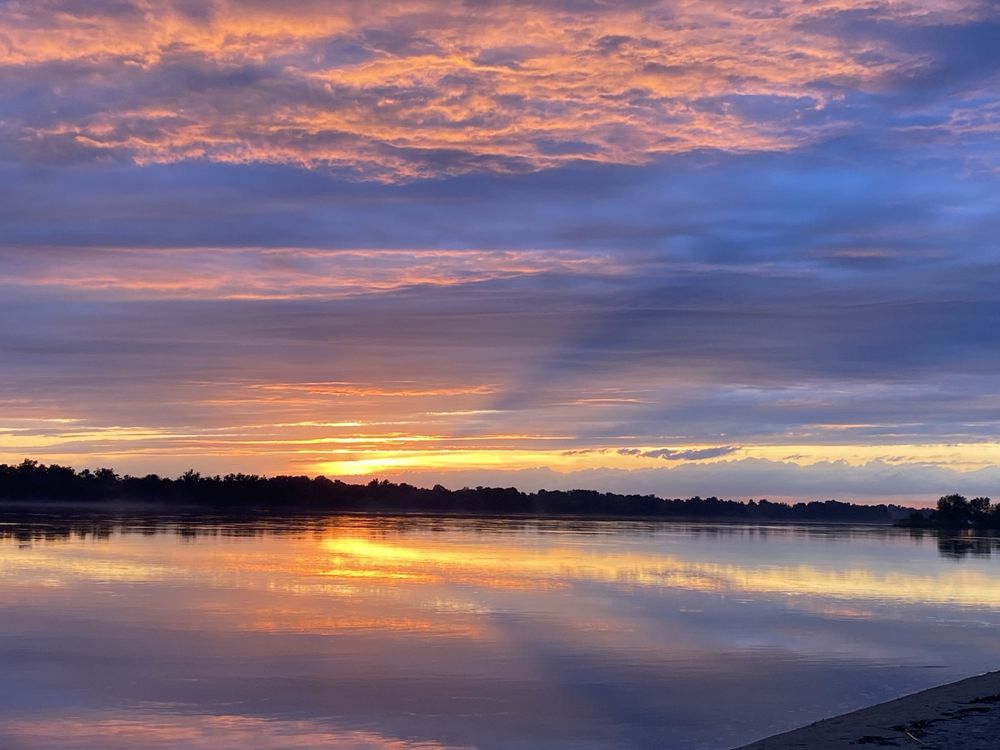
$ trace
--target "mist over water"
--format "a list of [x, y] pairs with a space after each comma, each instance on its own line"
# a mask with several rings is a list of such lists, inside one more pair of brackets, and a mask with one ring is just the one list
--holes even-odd
[[5, 512], [0, 517], [0, 730], [5, 750], [312, 748], [661, 748], [720, 750], [811, 721], [1000, 666], [1000, 548], [994, 539], [952, 538], [874, 527], [688, 525], [666, 523], [350, 516], [241, 519], [214, 517], [37, 514]]

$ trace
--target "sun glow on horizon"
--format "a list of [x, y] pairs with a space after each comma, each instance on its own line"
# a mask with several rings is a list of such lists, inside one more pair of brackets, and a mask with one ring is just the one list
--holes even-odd
[[765, 4], [637, 2], [447, 3], [434, 0], [353, 3], [145, 0], [86, 2], [0, 3], [0, 79], [10, 103], [0, 121], [0, 184], [7, 186], [0, 216], [0, 462], [33, 459], [141, 473], [315, 473], [354, 478], [384, 476], [420, 483], [584, 486], [627, 492], [818, 498], [933, 497], [952, 490], [984, 495], [1000, 484], [1000, 398], [996, 390], [997, 216], [998, 28], [992, 3], [975, 0], [777, 0]]
[[[572, 486], [628, 492], [634, 477], [647, 477], [644, 492], [671, 496], [694, 495], [825, 498], [831, 494], [820, 489], [788, 492], [753, 481], [744, 489], [732, 481], [719, 490], [714, 477], [783, 469], [833, 473], [855, 470], [879, 473], [888, 485], [904, 472], [944, 470], [971, 482], [1000, 463], [1000, 442], [959, 436], [950, 442], [899, 440], [914, 435], [915, 425], [857, 422], [821, 423], [804, 427], [794, 443], [766, 435], [718, 436], [712, 443], [682, 435], [660, 435], [654, 443], [632, 434], [596, 440], [586, 436], [590, 419], [626, 409], [644, 409], [657, 402], [656, 392], [640, 388], [554, 394], [548, 403], [534, 403], [528, 410], [505, 403], [502, 386], [469, 380], [372, 380], [275, 382], [199, 381], [180, 385], [179, 398], [197, 401], [216, 415], [211, 424], [176, 424], [169, 426], [102, 425], [87, 416], [47, 411], [27, 406], [10, 410], [0, 424], [0, 461], [16, 463], [26, 456], [82, 468], [99, 462], [132, 473], [178, 473], [192, 467], [206, 473], [248, 472], [323, 475], [353, 481], [384, 477], [424, 485], [441, 482], [451, 486], [489, 483], [558, 489], [580, 477]], [[934, 490], [919, 495], [905, 490], [883, 493], [924, 503], [934, 501]], [[848, 489], [839, 499], [878, 497]], [[872, 434], [866, 443], [856, 441], [859, 433]], [[476, 471], [489, 479], [477, 482]]]

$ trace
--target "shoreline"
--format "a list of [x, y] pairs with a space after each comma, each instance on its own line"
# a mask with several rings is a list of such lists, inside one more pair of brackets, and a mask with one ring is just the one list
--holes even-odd
[[854, 750], [860, 747], [885, 747], [922, 748], [926, 750], [996, 750], [1000, 745], [1000, 671], [987, 673], [926, 690], [828, 719], [750, 743], [734, 750]]
[[[703, 515], [691, 514], [665, 515], [570, 512], [429, 509], [381, 507], [355, 508], [326, 508], [314, 505], [263, 505], [257, 504], [237, 505], [133, 499], [95, 500], [25, 500], [0, 497], [0, 512], [41, 512], [63, 510], [77, 510], [90, 513], [94, 512], [180, 515], [213, 517], [220, 516], [260, 519], [276, 516], [315, 517], [336, 516], [424, 517], [431, 518], [466, 519], [548, 520], [663, 523], [677, 523], [706, 525], [840, 527], [859, 527], [883, 529], [904, 529], [895, 522], [878, 520], [806, 519]], [[920, 531], [937, 531], [937, 529], [924, 528]]]

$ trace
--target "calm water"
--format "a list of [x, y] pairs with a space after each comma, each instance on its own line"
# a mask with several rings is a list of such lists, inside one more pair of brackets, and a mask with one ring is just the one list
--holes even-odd
[[887, 529], [665, 525], [623, 522], [481, 521], [355, 517], [258, 521], [84, 518], [73, 521], [0, 515], [0, 742], [4, 750], [66, 748], [95, 750], [369, 748], [699, 748], [719, 750], [819, 718], [1000, 666], [1000, 549], [990, 540], [952, 542]]

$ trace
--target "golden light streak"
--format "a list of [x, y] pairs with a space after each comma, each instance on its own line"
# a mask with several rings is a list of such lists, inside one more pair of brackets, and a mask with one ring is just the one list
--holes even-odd
[[[622, 455], [612, 448], [556, 451], [541, 451], [517, 448], [501, 450], [495, 449], [432, 451], [404, 451], [376, 450], [363, 456], [316, 464], [317, 471], [338, 476], [365, 476], [408, 469], [441, 469], [475, 467], [502, 467], [514, 470], [544, 466], [560, 473], [599, 468], [613, 468], [631, 470], [674, 467], [695, 461], [705, 464], [718, 464], [753, 458], [804, 466], [835, 462], [858, 467], [877, 462], [893, 465], [924, 464], [951, 468], [957, 471], [973, 471], [1000, 463], [1000, 443], [964, 443], [959, 444], [823, 445], [769, 445], [741, 446], [736, 452], [716, 457], [666, 461], [657, 457]], [[671, 450], [689, 452], [711, 449], [708, 445], [672, 445]], [[636, 449], [644, 452], [658, 450], [659, 446], [644, 446]]]
[[[1000, 441], [933, 443], [901, 442], [837, 442], [748, 443], [717, 456], [698, 456], [719, 446], [711, 444], [674, 441], [667, 443], [586, 446], [572, 433], [493, 432], [488, 419], [469, 435], [468, 416], [481, 413], [488, 417], [494, 409], [421, 412], [402, 405], [395, 413], [413, 418], [329, 421], [313, 420], [260, 422], [252, 424], [182, 427], [178, 429], [115, 425], [101, 426], [78, 417], [42, 417], [8, 418], [0, 428], [0, 461], [17, 462], [26, 455], [55, 461], [72, 459], [90, 466], [96, 453], [105, 465], [110, 458], [146, 455], [181, 456], [312, 456], [308, 472], [355, 478], [410, 471], [481, 468], [528, 469], [543, 466], [561, 473], [604, 468], [625, 470], [668, 469], [688, 463], [721, 464], [753, 458], [805, 467], [836, 462], [853, 468], [878, 463], [888, 466], [927, 465], [968, 472], [1000, 464]], [[322, 382], [227, 385], [263, 394], [304, 394], [306, 398], [205, 399], [204, 403], [229, 408], [236, 404], [283, 411], [299, 403], [348, 402], [353, 409], [373, 408], [386, 415], [383, 399], [404, 402], [463, 397], [486, 397], [493, 393], [493, 386], [479, 385], [429, 388], [403, 384], [368, 385]], [[437, 432], [420, 431], [428, 420], [439, 420]], [[864, 425], [833, 425], [830, 430], [844, 431]], [[287, 465], [271, 464], [271, 471], [287, 471]], [[669, 461], [655, 454], [667, 448]], [[390, 425], [401, 429], [389, 431], [377, 428]]]
[[364, 539], [339, 537], [323, 540], [323, 548], [363, 570], [420, 571], [447, 571], [448, 577], [478, 578], [482, 585], [505, 585], [520, 578], [535, 580], [590, 580], [616, 584], [701, 591], [824, 597], [860, 602], [940, 603], [974, 607], [1000, 608], [1000, 582], [993, 576], [964, 568], [924, 576], [893, 569], [881, 574], [866, 568], [831, 569], [809, 564], [780, 566], [724, 564], [680, 559], [671, 555], [582, 551], [569, 546], [541, 550], [506, 545], [494, 548], [481, 545], [440, 544], [424, 541], [394, 540], [391, 544]]
[[[198, 581], [209, 587], [236, 587], [260, 595], [282, 591], [310, 593], [299, 585], [302, 578], [344, 579], [349, 587], [338, 591], [350, 597], [353, 585], [376, 585], [393, 589], [441, 584], [542, 591], [588, 581], [620, 586], [821, 598], [862, 605], [880, 602], [925, 603], [1000, 609], [1000, 580], [975, 567], [941, 567], [925, 573], [890, 565], [884, 570], [828, 564], [722, 563], [641, 549], [623, 549], [553, 542], [543, 546], [516, 544], [506, 537], [492, 544], [488, 535], [472, 543], [447, 536], [438, 539], [397, 535], [374, 538], [360, 521], [355, 530], [347, 520], [325, 532], [317, 531], [304, 538], [264, 537], [252, 547], [223, 545], [189, 546], [172, 537], [156, 537], [159, 543], [151, 550], [147, 539], [116, 535], [113, 545], [40, 545], [29, 555], [20, 554], [12, 540], [0, 541], [0, 580], [13, 585], [20, 581], [47, 582], [48, 587], [67, 588], [86, 582]], [[206, 591], [203, 598], [208, 614], [224, 615]], [[344, 610], [348, 621], [360, 613]], [[245, 611], [242, 607], [232, 610], [234, 617]], [[325, 607], [323, 598], [311, 602]]]

